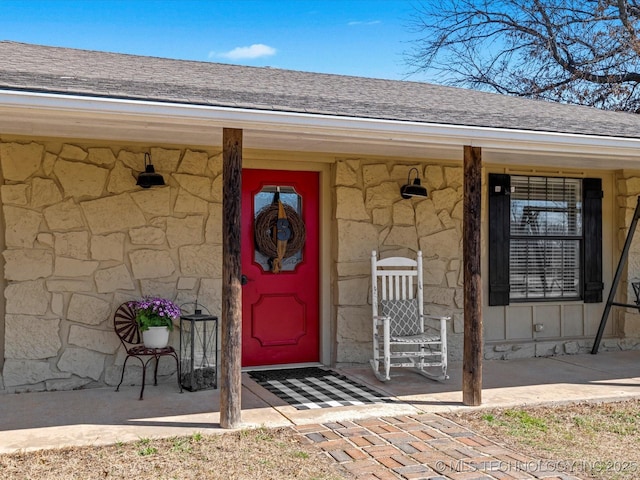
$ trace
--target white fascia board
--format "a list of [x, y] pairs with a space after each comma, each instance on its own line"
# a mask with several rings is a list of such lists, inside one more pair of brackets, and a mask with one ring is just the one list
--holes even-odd
[[184, 104], [59, 94], [53, 94], [2, 90], [0, 94], [0, 111], [6, 114], [19, 111], [29, 111], [33, 120], [39, 111], [75, 119], [95, 120], [99, 123], [112, 120], [120, 126], [129, 125], [134, 128], [143, 128], [151, 122], [156, 126], [193, 125], [234, 128], [297, 134], [320, 134], [328, 137], [397, 142], [406, 141], [447, 146], [475, 146], [497, 150], [550, 152], [594, 156], [638, 157], [640, 153], [640, 139], [610, 136], [599, 136], [472, 126], [388, 120], [254, 109]]

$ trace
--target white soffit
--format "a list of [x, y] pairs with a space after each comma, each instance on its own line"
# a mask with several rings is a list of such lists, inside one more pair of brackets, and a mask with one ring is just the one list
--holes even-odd
[[243, 129], [243, 143], [245, 148], [341, 154], [353, 154], [461, 160], [463, 145], [483, 147], [483, 161], [488, 163], [542, 165], [584, 168], [628, 168], [640, 166], [640, 139], [555, 133], [467, 126], [316, 115], [300, 113], [153, 102], [12, 91], [0, 91], [0, 133], [7, 134], [153, 143], [171, 143], [188, 145], [217, 146], [221, 144], [223, 127]]

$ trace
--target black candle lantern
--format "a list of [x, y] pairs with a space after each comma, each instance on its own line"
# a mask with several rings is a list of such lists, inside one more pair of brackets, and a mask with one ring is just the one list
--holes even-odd
[[[207, 309], [197, 303], [181, 305], [181, 309], [185, 313], [180, 318], [180, 346], [179, 351], [181, 371], [180, 383], [184, 389], [191, 391], [201, 390], [211, 388], [217, 388], [218, 363], [218, 317], [211, 315]], [[187, 307], [193, 307], [191, 314], [187, 313], [191, 308]]]

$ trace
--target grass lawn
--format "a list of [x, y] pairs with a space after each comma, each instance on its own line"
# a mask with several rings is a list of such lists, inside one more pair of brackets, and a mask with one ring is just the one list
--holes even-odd
[[610, 480], [634, 480], [640, 477], [640, 400], [610, 403], [585, 403], [545, 407], [534, 407], [484, 410], [471, 413], [447, 414], [448, 418], [518, 452], [542, 461], [541, 466], [557, 466], [559, 470], [579, 477]]
[[281, 480], [286, 479], [315, 480], [337, 480], [351, 477], [323, 453], [299, 441], [291, 429], [256, 429], [210, 436], [195, 434], [189, 437], [153, 440], [143, 438], [136, 442], [100, 447], [77, 447], [0, 455], [0, 478], [9, 480], [106, 479], [162, 480], [167, 479]]

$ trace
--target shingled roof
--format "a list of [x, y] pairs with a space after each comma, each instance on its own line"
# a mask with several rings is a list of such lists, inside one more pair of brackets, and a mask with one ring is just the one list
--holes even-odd
[[124, 99], [281, 112], [295, 112], [331, 116], [507, 129], [630, 138], [636, 138], [640, 129], [640, 115], [599, 110], [586, 107], [565, 105], [418, 82], [398, 81], [203, 62], [189, 61], [43, 46], [0, 40], [0, 90], [73, 95], [79, 96]]

